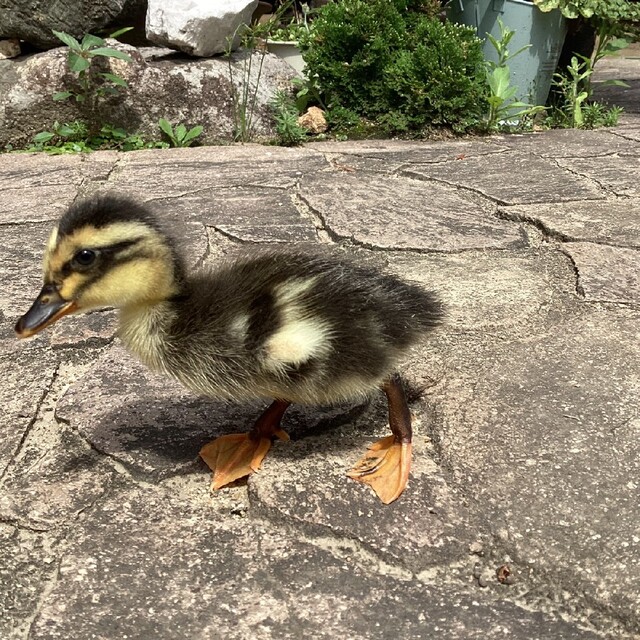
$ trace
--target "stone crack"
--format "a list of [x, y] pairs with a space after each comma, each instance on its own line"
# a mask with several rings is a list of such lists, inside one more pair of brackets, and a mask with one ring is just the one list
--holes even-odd
[[12, 466], [19, 458], [25, 444], [32, 429], [40, 417], [41, 410], [59, 375], [60, 363], [57, 363], [50, 381], [46, 388], [42, 393], [36, 404], [32, 419], [30, 420], [14, 453], [0, 476], [0, 486]]
[[37, 619], [46, 601], [57, 585], [60, 579], [63, 556], [61, 555], [58, 559], [55, 566], [50, 573], [49, 578], [44, 585], [42, 589], [33, 613], [26, 621], [26, 628], [23, 636], [23, 640], [28, 640], [31, 634], [31, 630]]

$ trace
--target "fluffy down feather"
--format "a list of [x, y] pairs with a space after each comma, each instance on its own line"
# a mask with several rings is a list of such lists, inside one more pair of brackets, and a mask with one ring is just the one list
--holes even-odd
[[184, 282], [180, 294], [166, 303], [160, 317], [151, 310], [138, 327], [123, 322], [123, 337], [136, 352], [135, 334], [158, 337], [157, 364], [188, 386], [204, 394], [234, 398], [252, 396], [276, 398], [302, 403], [328, 403], [361, 397], [376, 389], [393, 370], [405, 350], [441, 319], [441, 308], [434, 296], [418, 286], [331, 254], [314, 251], [271, 251], [242, 255], [210, 272], [198, 274]]

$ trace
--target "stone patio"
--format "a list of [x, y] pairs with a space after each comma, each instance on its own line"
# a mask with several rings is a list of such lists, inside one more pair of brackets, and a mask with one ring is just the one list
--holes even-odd
[[[349, 638], [562, 640], [640, 637], [640, 322], [640, 107], [635, 99], [640, 81], [640, 62], [621, 69], [632, 82], [621, 126], [606, 131], [565, 131], [424, 143], [381, 141], [311, 144], [302, 149], [240, 146], [60, 157], [0, 155], [1, 386], [0, 447], [0, 636], [8, 640]], [[411, 354], [402, 371], [410, 386], [416, 431], [413, 473], [406, 493], [386, 508], [368, 490], [344, 477], [369, 442], [387, 433], [383, 398], [359, 406], [295, 408], [284, 419], [292, 442], [275, 444], [260, 473], [244, 484], [210, 495], [208, 471], [196, 455], [202, 444], [218, 435], [247, 428], [261, 408], [202, 399], [145, 370], [118, 344], [112, 310], [66, 319], [29, 341], [17, 342], [12, 327], [40, 289], [40, 259], [50, 227], [75, 198], [100, 191], [127, 192], [146, 202], [172, 224], [193, 268], [215, 264], [219, 257], [247, 244], [317, 242], [375, 261], [438, 292], [447, 304], [447, 323]]]

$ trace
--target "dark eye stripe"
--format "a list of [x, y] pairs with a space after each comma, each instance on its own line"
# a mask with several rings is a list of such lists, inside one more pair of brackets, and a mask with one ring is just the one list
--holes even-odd
[[[123, 241], [112, 245], [100, 247], [90, 247], [82, 248], [93, 251], [100, 257], [101, 254], [110, 258], [115, 256], [122, 251], [138, 243], [143, 238], [135, 238], [135, 239]], [[71, 259], [65, 262], [61, 268], [61, 272], [64, 277], [66, 277], [76, 270], [72, 265], [74, 258], [72, 257]], [[99, 262], [104, 263], [103, 261], [96, 261], [95, 265]]]
[[105, 247], [100, 247], [99, 250], [111, 254], [115, 254], [136, 244], [142, 240], [142, 237], [124, 241]]

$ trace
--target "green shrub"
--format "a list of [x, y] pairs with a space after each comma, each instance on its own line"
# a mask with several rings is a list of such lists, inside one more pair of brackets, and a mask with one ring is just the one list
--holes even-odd
[[319, 11], [310, 34], [301, 40], [301, 44], [309, 75], [330, 112], [344, 110], [371, 121], [388, 131], [418, 130], [425, 127], [446, 125], [458, 129], [465, 129], [474, 124], [486, 109], [486, 90], [481, 43], [472, 28], [441, 22], [435, 15], [438, 4], [404, 0], [345, 0], [326, 5]]

